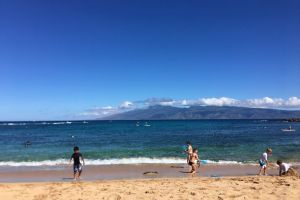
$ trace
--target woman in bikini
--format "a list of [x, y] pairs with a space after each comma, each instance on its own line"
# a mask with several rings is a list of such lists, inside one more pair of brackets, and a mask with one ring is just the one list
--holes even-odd
[[193, 150], [191, 142], [187, 141], [186, 144], [186, 150], [185, 151], [187, 155], [187, 162], [189, 165], [190, 157], [190, 156], [193, 152]]
[[200, 161], [199, 163], [198, 149], [194, 148], [196, 149], [193, 149], [193, 151], [190, 155], [189, 161], [189, 165], [193, 168], [192, 169], [190, 173], [193, 175], [191, 176], [194, 176], [198, 169], [199, 165]]

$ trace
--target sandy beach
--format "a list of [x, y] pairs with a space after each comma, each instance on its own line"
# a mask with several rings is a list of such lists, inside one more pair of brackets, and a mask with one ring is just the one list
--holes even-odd
[[[269, 176], [255, 176], [258, 169], [258, 165], [203, 165], [196, 177], [193, 178], [187, 173], [189, 169], [186, 165], [176, 164], [173, 165], [169, 164], [146, 164], [142, 165], [122, 165], [100, 166], [86, 166], [83, 176], [83, 180], [77, 181], [71, 180], [72, 174], [68, 167], [44, 168], [1, 168], [0, 173], [0, 200], [19, 200], [17, 199], [35, 200], [53, 199], [59, 200], [78, 199], [76, 200], [113, 199], [119, 200], [124, 199], [218, 199], [216, 200], [226, 199], [300, 199], [300, 179], [297, 177], [281, 177], [277, 176], [278, 171], [275, 166], [268, 171]], [[151, 174], [145, 175], [144, 172], [157, 172], [157, 174]]]
[[21, 199], [32, 200], [43, 200], [47, 199], [66, 200], [72, 199], [81, 200], [92, 200], [99, 199], [116, 200], [127, 199], [129, 200], [136, 199], [215, 199], [219, 200], [226, 199], [278, 199], [282, 200], [286, 199], [291, 200], [296, 199], [300, 199], [300, 179], [293, 177], [237, 177], [215, 178], [180, 178], [158, 179], [121, 180], [113, 180], [86, 182], [71, 182], [65, 183], [61, 182], [41, 183], [12, 183], [0, 184], [0, 199], [7, 200], [17, 200]]

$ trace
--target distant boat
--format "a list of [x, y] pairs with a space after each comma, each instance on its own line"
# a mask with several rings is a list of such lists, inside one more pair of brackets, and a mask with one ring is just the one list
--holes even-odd
[[138, 128], [140, 126], [139, 122], [137, 122], [136, 125]]
[[296, 131], [294, 128], [293, 130], [291, 126], [289, 126], [289, 128], [284, 129], [280, 129], [284, 132], [292, 132]]
[[85, 124], [89, 123], [87, 121], [83, 121], [84, 125]]
[[151, 125], [146, 122], [145, 122], [144, 126], [146, 127], [150, 127]]

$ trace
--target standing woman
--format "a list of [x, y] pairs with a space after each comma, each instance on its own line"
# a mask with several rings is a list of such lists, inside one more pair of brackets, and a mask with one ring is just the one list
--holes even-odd
[[190, 164], [190, 161], [191, 155], [193, 152], [193, 150], [191, 142], [187, 141], [186, 144], [186, 150], [185, 151], [187, 155], [187, 164], [191, 165]]
[[195, 175], [197, 171], [200, 166], [200, 161], [198, 153], [198, 149], [196, 148], [194, 148], [192, 154], [190, 154], [190, 158], [189, 165], [191, 165], [192, 168], [190, 172], [192, 175], [193, 176]]

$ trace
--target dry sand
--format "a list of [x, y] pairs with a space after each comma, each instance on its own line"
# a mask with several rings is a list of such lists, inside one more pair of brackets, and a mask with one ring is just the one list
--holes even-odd
[[214, 199], [218, 200], [227, 199], [259, 199], [268, 200], [275, 199], [300, 200], [300, 179], [297, 177], [280, 177], [270, 176], [264, 177], [252, 176], [244, 177], [239, 177], [207, 178], [208, 177], [188, 178], [147, 179], [129, 180], [110, 180], [87, 182], [63, 182], [41, 183], [4, 183], [0, 184], [0, 200], [17, 200], [21, 199], [32, 200], [45, 200], [49, 199], [58, 200], [91, 200], [102, 199], [121, 200], [126, 199], [130, 200], [139, 199], [197, 199]]

